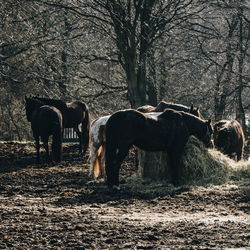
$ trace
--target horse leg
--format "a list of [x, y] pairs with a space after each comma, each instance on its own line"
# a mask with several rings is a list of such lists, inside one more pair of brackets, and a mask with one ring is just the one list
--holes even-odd
[[237, 155], [237, 161], [240, 161], [242, 157], [242, 154], [238, 152]]
[[99, 158], [98, 154], [100, 149], [100, 145], [96, 145], [92, 144], [90, 148], [90, 158], [89, 156], [90, 162], [90, 166], [89, 177], [94, 178], [92, 177], [98, 178], [100, 174], [100, 169]]
[[236, 152], [236, 156], [238, 162], [239, 161], [242, 159], [243, 155], [243, 151], [244, 150], [240, 149]]
[[94, 174], [96, 178], [101, 178], [102, 176], [102, 164], [101, 166], [102, 162], [101, 161], [103, 149], [102, 144], [98, 150], [96, 160], [96, 164], [94, 170]]
[[90, 162], [89, 177], [92, 178], [94, 177], [94, 169], [96, 161], [97, 154], [98, 148], [92, 143], [90, 147], [89, 162]]
[[89, 144], [89, 130], [83, 122], [82, 124], [82, 129], [81, 127], [82, 131], [81, 130], [82, 145], [83, 155], [85, 154], [88, 148]]
[[36, 152], [36, 159], [37, 163], [40, 163], [40, 143], [39, 136], [35, 136], [35, 140]]
[[172, 182], [174, 186], [178, 186], [180, 182], [180, 162], [179, 158], [180, 156], [179, 154], [171, 153], [169, 155], [170, 162], [171, 176], [171, 182]]
[[[121, 165], [123, 161], [127, 155], [130, 147], [125, 145], [124, 145], [115, 149], [114, 156], [110, 163], [109, 161], [108, 164], [109, 164], [108, 166], [106, 162], [106, 166], [107, 182], [109, 187], [117, 186], [118, 188], [119, 184], [119, 173]], [[105, 152], [107, 153], [109, 152]], [[107, 155], [109, 154], [105, 154]], [[107, 163], [107, 160], [106, 161]]]
[[106, 155], [105, 167], [107, 179], [107, 184], [109, 188], [112, 188], [115, 184], [116, 186], [118, 181], [119, 182], [117, 179], [117, 169], [119, 169], [118, 165], [117, 167], [118, 161], [118, 155], [117, 153], [119, 149], [120, 148], [113, 143], [108, 143], [108, 140], [106, 144], [106, 148], [105, 157]]
[[43, 143], [46, 153], [46, 161], [49, 162], [51, 161], [49, 151], [48, 139], [50, 138], [47, 137], [43, 137], [42, 139]]
[[180, 161], [184, 151], [185, 147], [186, 144], [189, 138], [189, 133], [185, 127], [181, 126], [180, 127], [180, 133], [176, 134], [174, 143], [175, 143], [174, 147], [173, 144], [170, 150], [168, 150], [170, 162], [171, 176], [172, 183], [176, 186], [178, 186], [180, 183], [181, 171], [182, 173], [181, 168]]
[[96, 178], [100, 178], [105, 177], [105, 166], [104, 168], [105, 162], [105, 146], [103, 145], [101, 145], [97, 151], [95, 156], [94, 163], [92, 168], [93, 168], [94, 177]]
[[105, 178], [106, 174], [105, 176], [105, 144], [102, 145], [102, 150], [100, 154], [100, 166], [101, 176]]
[[81, 131], [80, 131], [78, 126], [77, 125], [74, 129], [74, 130], [76, 133], [79, 139], [79, 152], [80, 154], [83, 153], [83, 148], [82, 139], [82, 135]]

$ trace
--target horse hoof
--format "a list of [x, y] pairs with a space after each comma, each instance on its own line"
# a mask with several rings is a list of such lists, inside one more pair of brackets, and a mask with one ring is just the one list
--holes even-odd
[[112, 187], [113, 191], [120, 191], [120, 186], [113, 185], [115, 186]]
[[113, 186], [108, 186], [109, 190], [113, 192], [115, 192], [120, 191], [120, 187], [115, 185]]

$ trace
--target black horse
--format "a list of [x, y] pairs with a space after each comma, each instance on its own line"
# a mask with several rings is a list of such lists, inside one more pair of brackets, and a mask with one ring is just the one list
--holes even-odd
[[[35, 139], [37, 156], [37, 162], [40, 162], [40, 137], [43, 142], [46, 152], [47, 163], [52, 160], [58, 162], [62, 161], [62, 133], [63, 129], [62, 124], [62, 115], [60, 111], [56, 108], [52, 106], [45, 105], [41, 102], [32, 98], [25, 97], [26, 105], [26, 113], [27, 119], [31, 124], [33, 135]], [[52, 134], [52, 157], [50, 157], [48, 139]]]
[[[68, 103], [65, 102], [61, 100], [56, 99], [44, 98], [36, 96], [32, 98], [34, 98], [40, 101], [46, 105], [48, 105], [53, 106], [57, 108], [61, 111], [63, 119], [63, 128], [73, 128], [76, 133], [77, 133], [79, 140], [80, 147], [79, 148], [80, 150], [84, 155], [87, 150], [89, 145], [89, 133], [90, 123], [89, 110], [87, 104], [84, 103], [79, 101], [75, 101]], [[81, 125], [81, 129], [80, 130], [79, 125]]]
[[205, 121], [191, 114], [180, 111], [175, 111], [171, 109], [166, 109], [163, 113], [158, 116], [153, 117], [131, 109], [123, 111], [119, 111], [113, 114], [108, 120], [106, 126], [106, 165], [107, 183], [109, 187], [118, 186], [119, 184], [119, 173], [120, 167], [130, 148], [134, 145], [143, 150], [155, 152], [158, 151], [167, 151], [169, 155], [172, 181], [174, 185], [178, 185], [180, 173], [179, 162], [185, 146], [190, 135], [194, 135], [199, 139], [207, 146], [211, 146], [211, 139], [213, 131], [211, 124], [211, 120]]
[[245, 139], [243, 130], [241, 125], [238, 121], [234, 120], [220, 120], [214, 124], [214, 143], [215, 147], [223, 153], [229, 156], [230, 158], [235, 159], [235, 154], [236, 156], [237, 161], [238, 161], [242, 159], [243, 152], [244, 150], [244, 145]]
[[201, 118], [201, 114], [200, 111], [198, 107], [195, 108], [193, 105], [193, 104], [189, 107], [186, 106], [181, 104], [174, 103], [170, 103], [163, 101], [162, 101], [155, 107], [154, 111], [150, 111], [153, 112], [162, 112], [166, 109], [172, 109], [178, 111], [183, 111], [194, 115], [200, 118]]

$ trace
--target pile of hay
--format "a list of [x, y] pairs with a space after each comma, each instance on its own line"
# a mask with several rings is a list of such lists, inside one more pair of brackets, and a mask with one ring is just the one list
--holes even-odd
[[[225, 155], [215, 149], [207, 149], [202, 142], [192, 136], [186, 145], [184, 154], [181, 160], [181, 166], [183, 170], [181, 181], [182, 186], [198, 186], [217, 185], [227, 183], [231, 183], [243, 185], [250, 185], [250, 161], [241, 161], [237, 162], [229, 158]], [[168, 194], [172, 192], [176, 189], [169, 181], [168, 179], [155, 180], [154, 178], [141, 178], [141, 174], [139, 172], [139, 176], [132, 176], [126, 179], [126, 183], [122, 185], [123, 189], [137, 195], [148, 197]]]
[[236, 162], [215, 149], [207, 149], [195, 136], [191, 136], [186, 146], [184, 154], [182, 158], [182, 167], [183, 171], [181, 183], [191, 185], [221, 184], [238, 177], [243, 176], [249, 178], [250, 176], [250, 162], [244, 161]]

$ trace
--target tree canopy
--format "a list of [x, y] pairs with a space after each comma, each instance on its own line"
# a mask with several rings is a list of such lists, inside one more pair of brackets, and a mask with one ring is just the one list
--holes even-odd
[[1, 21], [0, 66], [0, 128], [2, 132], [2, 139], [9, 139], [15, 136], [20, 139], [28, 138], [30, 133], [24, 113], [23, 98], [25, 94], [36, 94], [68, 100], [77, 99], [85, 101], [90, 107], [93, 117], [110, 113], [119, 109], [147, 104], [154, 105], [162, 99], [187, 105], [193, 104], [200, 107], [205, 117], [212, 117], [216, 120], [223, 118], [236, 118], [247, 125], [249, 102], [249, 64], [250, 7], [248, 1], [211, 0], [207, 1], [197, 0], [169, 0], [165, 1], [153, 0], [121, 0], [117, 1], [93, 0], [25, 0], [19, 1], [7, 0], [1, 2], [0, 11]]

